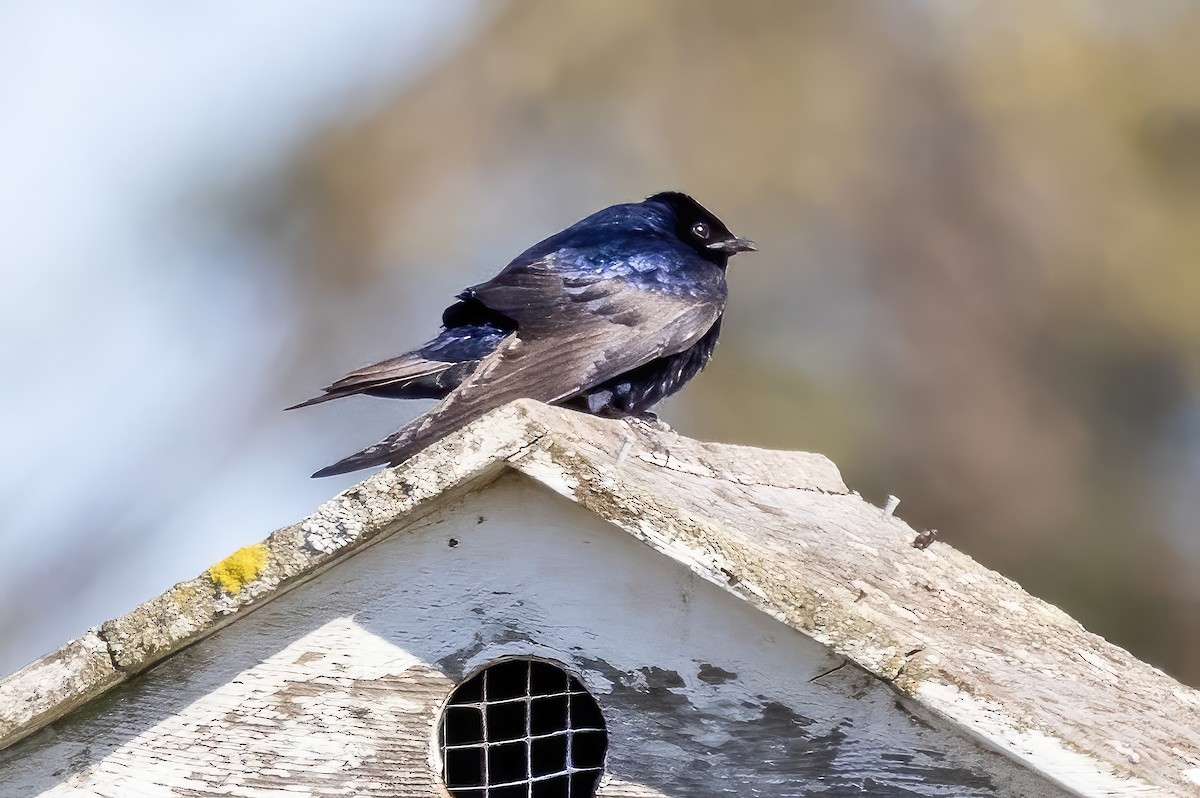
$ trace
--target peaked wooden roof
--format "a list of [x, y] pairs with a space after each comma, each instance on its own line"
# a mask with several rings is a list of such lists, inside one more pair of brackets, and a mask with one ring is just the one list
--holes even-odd
[[708, 443], [521, 400], [491, 413], [417, 455], [400, 467], [384, 470], [322, 505], [314, 514], [229, 558], [0, 681], [0, 749], [13, 743], [378, 539], [404, 529], [440, 505], [513, 469], [540, 482], [890, 684], [905, 696], [1081, 796], [1194, 796], [1200, 793], [1200, 694], [1085, 630], [1069, 616], [941, 542], [917, 549], [915, 529], [847, 490], [835, 466], [823, 456]]

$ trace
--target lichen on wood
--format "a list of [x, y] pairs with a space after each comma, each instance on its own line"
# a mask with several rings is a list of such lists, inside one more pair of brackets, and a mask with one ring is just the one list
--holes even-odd
[[[426, 515], [514, 470], [551, 489], [715, 585], [825, 646], [836, 662], [847, 661], [889, 684], [918, 710], [957, 726], [1022, 765], [1082, 795], [1195, 795], [1200, 758], [1200, 695], [1084, 629], [1070, 617], [937, 539], [924, 549], [913, 548], [915, 530], [847, 491], [832, 463], [817, 455], [708, 444], [521, 400], [491, 413], [397, 467], [385, 470], [322, 506], [310, 518], [272, 534], [264, 543], [265, 563], [238, 569], [219, 591], [211, 574], [181, 585], [102, 627], [91, 639], [113, 668], [91, 678], [88, 664], [63, 679], [57, 661], [86, 662], [65, 648], [0, 683], [0, 746], [22, 738], [97, 693], [215, 631], [248, 609], [278, 598], [359, 550], [405, 530], [417, 530]], [[470, 530], [455, 530], [462, 550]]]
[[228, 594], [235, 595], [241, 591], [244, 586], [262, 574], [268, 561], [268, 553], [265, 544], [256, 544], [242, 547], [229, 556], [210, 567], [208, 573], [213, 583]]

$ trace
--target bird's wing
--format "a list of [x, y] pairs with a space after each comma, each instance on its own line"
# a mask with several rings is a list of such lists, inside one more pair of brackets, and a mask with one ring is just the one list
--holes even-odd
[[678, 296], [633, 286], [623, 280], [557, 276], [542, 270], [532, 270], [520, 279], [477, 287], [473, 294], [490, 306], [520, 321], [520, 331], [507, 339], [466, 380], [430, 411], [380, 443], [317, 472], [314, 476], [329, 476], [387, 463], [395, 464], [488, 411], [520, 397], [554, 403], [657, 358], [687, 349], [708, 331], [723, 311], [724, 296], [704, 297]]
[[456, 363], [428, 360], [413, 351], [378, 363], [363, 367], [344, 376], [325, 388], [322, 395], [290, 407], [285, 410], [295, 409], [389, 385], [397, 384], [444, 371]]
[[[492, 311], [513, 320], [523, 335], [542, 334], [598, 315], [608, 317], [618, 323], [634, 323], [634, 316], [647, 302], [666, 301], [671, 298], [667, 292], [637, 289], [625, 279], [614, 276], [609, 268], [615, 264], [598, 264], [584, 257], [575, 261], [568, 252], [559, 251], [542, 258], [515, 261], [490, 280], [467, 289], [459, 296], [478, 301]], [[626, 253], [615, 259], [627, 270], [642, 266], [647, 273], [657, 269], [662, 270], [675, 257], [674, 253]], [[684, 302], [702, 302], [706, 299], [724, 300], [724, 283], [721, 279], [719, 295], [683, 298]]]

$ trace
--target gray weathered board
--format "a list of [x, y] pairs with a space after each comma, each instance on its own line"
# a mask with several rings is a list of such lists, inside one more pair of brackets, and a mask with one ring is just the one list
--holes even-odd
[[581, 678], [605, 709], [611, 744], [601, 795], [847, 795], [855, 784], [876, 795], [1195, 795], [1200, 793], [1200, 695], [1082, 629], [1075, 621], [942, 543], [915, 550], [913, 529], [846, 491], [833, 465], [819, 456], [702, 443], [519, 401], [337, 497], [303, 522], [277, 531], [250, 553], [262, 559], [252, 579], [233, 590], [207, 571], [0, 682], [1, 795], [427, 795], [436, 789], [432, 732], [438, 708], [455, 682], [500, 655], [538, 655], [564, 664]]

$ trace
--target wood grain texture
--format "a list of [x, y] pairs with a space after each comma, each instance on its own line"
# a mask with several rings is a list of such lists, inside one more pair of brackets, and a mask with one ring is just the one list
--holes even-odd
[[1016, 584], [939, 541], [922, 551], [911, 546], [917, 531], [852, 494], [781, 486], [782, 462], [763, 472], [751, 451], [728, 451], [728, 458], [706, 460], [704, 472], [690, 465], [711, 449], [681, 437], [638, 434], [617, 469], [618, 435], [602, 436], [604, 422], [581, 416], [565, 418], [575, 429], [548, 437], [518, 460], [517, 467], [798, 630], [803, 632], [994, 746], [1084, 796], [1200, 795], [1200, 694], [1088, 631], [1059, 609], [1027, 594]]
[[833, 657], [852, 663], [897, 690], [916, 712], [927, 712], [1078, 795], [1196, 795], [1200, 790], [1200, 694], [1084, 630], [1071, 618], [939, 541], [923, 551], [910, 546], [917, 532], [846, 491], [833, 465], [819, 456], [709, 444], [522, 401], [503, 407], [422, 452], [401, 467], [384, 471], [322, 506], [311, 518], [275, 533], [265, 542], [270, 556], [263, 574], [230, 596], [205, 576], [183, 584], [98, 631], [116, 671], [57, 681], [51, 662], [72, 657], [69, 647], [0, 682], [0, 744], [11, 744], [111, 686], [306, 581], [361, 549], [514, 468], [557, 492], [719, 587], [826, 647]]
[[109, 697], [103, 710], [70, 717], [0, 754], [0, 795], [364, 796], [436, 795], [437, 767], [433, 763], [436, 718], [452, 687], [501, 657], [532, 656], [557, 662], [579, 678], [600, 704], [610, 735], [600, 796], [820, 796], [858, 794], [952, 798], [1061, 798], [1062, 792], [948, 724], [907, 707], [886, 684], [828, 650], [528, 479], [512, 474], [407, 528], [127, 683]]
[[94, 630], [69, 642], [60, 649], [0, 681], [0, 748], [4, 748], [5, 732], [12, 738], [14, 731], [37, 728], [59, 717], [123, 681], [124, 675], [116, 668], [105, 643]]

